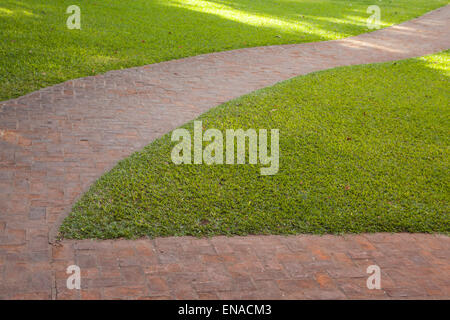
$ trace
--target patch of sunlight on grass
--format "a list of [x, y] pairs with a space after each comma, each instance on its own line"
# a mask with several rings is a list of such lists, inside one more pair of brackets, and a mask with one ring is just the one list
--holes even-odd
[[447, 76], [450, 76], [450, 50], [448, 50], [444, 52], [446, 54], [428, 56], [422, 57], [417, 58], [417, 59], [425, 62], [425, 66], [432, 69], [437, 70], [443, 74]]
[[[336, 24], [347, 24], [350, 22], [357, 26], [365, 27], [367, 24], [367, 17], [344, 15], [343, 18], [327, 17], [316, 16], [312, 16], [304, 15], [306, 17], [316, 20], [320, 21], [324, 21]], [[392, 25], [386, 22], [380, 21], [380, 26], [383, 27], [387, 27]]]
[[93, 56], [89, 57], [89, 60], [94, 63], [96, 64], [107, 63], [115, 62], [120, 61], [120, 59], [113, 57], [108, 56], [96, 55], [97, 56]]
[[12, 15], [14, 12], [11, 10], [4, 8], [0, 8], [0, 15]]
[[306, 22], [298, 21], [287, 19], [282, 19], [268, 15], [245, 12], [228, 6], [223, 4], [217, 4], [202, 0], [173, 0], [165, 4], [166, 5], [214, 15], [233, 21], [257, 27], [269, 27], [279, 29], [280, 31], [296, 33], [301, 32], [313, 33], [328, 39], [345, 36], [344, 34], [322, 30]]
[[[367, 17], [344, 15], [344, 17], [346, 19], [335, 19], [337, 20], [341, 20], [340, 23], [344, 23], [350, 21], [362, 26], [366, 26], [368, 17]], [[380, 27], [387, 27], [392, 25], [392, 24], [387, 22], [383, 22], [381, 18], [379, 22]]]
[[9, 15], [7, 16], [14, 15], [22, 15], [31, 16], [35, 16], [33, 13], [26, 10], [14, 10], [14, 11], [9, 9], [3, 8], [0, 7], [0, 15]]

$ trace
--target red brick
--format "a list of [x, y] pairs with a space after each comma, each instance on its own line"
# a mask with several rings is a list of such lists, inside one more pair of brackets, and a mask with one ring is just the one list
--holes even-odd
[[125, 284], [143, 284], [145, 281], [145, 275], [141, 267], [137, 266], [131, 266], [127, 267], [121, 267], [120, 270], [122, 276]]
[[147, 281], [149, 290], [150, 291], [150, 295], [154, 296], [165, 295], [169, 292], [169, 288], [165, 280], [159, 277], [151, 276], [147, 277]]
[[107, 299], [129, 299], [133, 298], [133, 299], [146, 296], [148, 292], [147, 288], [143, 286], [126, 286], [122, 287], [111, 287], [105, 288], [103, 289], [104, 293], [104, 298]]
[[81, 290], [81, 299], [86, 300], [99, 300], [102, 298], [101, 291], [99, 290]]
[[315, 278], [320, 287], [324, 288], [328, 288], [335, 287], [334, 281], [333, 280], [328, 274], [324, 273], [316, 273]]

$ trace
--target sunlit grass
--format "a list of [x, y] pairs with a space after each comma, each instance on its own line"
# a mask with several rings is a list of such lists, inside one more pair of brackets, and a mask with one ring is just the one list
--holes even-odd
[[193, 11], [215, 15], [229, 20], [257, 27], [268, 27], [280, 30], [281, 31], [294, 33], [307, 31], [315, 33], [315, 31], [307, 22], [303, 22], [300, 14], [297, 19], [288, 19], [284, 17], [275, 17], [269, 14], [257, 13], [250, 13], [243, 10], [236, 9], [221, 3], [216, 3], [208, 1], [198, 0], [173, 0], [167, 2], [167, 5], [182, 8], [188, 9]]
[[12, 10], [9, 10], [4, 8], [0, 8], [0, 14], [6, 15], [10, 15], [14, 13]]
[[[450, 59], [449, 55], [435, 55], [431, 56], [417, 58], [420, 60], [424, 62], [426, 67], [442, 72], [446, 76], [450, 77], [449, 59]], [[450, 93], [447, 89], [446, 94], [448, 96], [446, 97], [450, 99]]]
[[5, 8], [0, 7], [0, 15], [10, 15], [8, 16], [14, 15], [18, 16], [22, 15], [29, 16], [34, 16], [34, 14], [33, 13], [26, 10], [12, 10]]

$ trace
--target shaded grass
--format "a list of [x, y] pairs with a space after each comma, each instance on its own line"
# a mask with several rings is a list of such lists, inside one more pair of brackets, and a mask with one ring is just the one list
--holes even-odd
[[[101, 73], [110, 70], [142, 65], [210, 52], [246, 47], [337, 39], [370, 31], [366, 28], [367, 8], [374, 0], [258, 0], [213, 1], [199, 0], [80, 0], [75, 3], [71, 0], [42, 1], [38, 0], [3, 0], [0, 4], [0, 101], [16, 97], [35, 90], [71, 79]], [[443, 0], [384, 0], [376, 3], [381, 7], [381, 26], [384, 27], [411, 19], [448, 3]], [[81, 9], [81, 30], [68, 30], [65, 22], [70, 15], [65, 14], [67, 6], [77, 4]]]
[[[170, 156], [174, 144], [168, 134], [123, 161], [97, 181], [75, 206], [61, 227], [61, 236], [68, 238], [125, 238], [192, 235], [197, 236], [263, 234], [391, 232], [450, 232], [449, 196], [449, 97], [449, 51], [439, 54], [396, 62], [338, 68], [298, 77], [228, 102], [201, 115], [204, 129], [265, 129], [278, 128], [280, 132], [280, 171], [274, 176], [260, 176], [259, 165], [173, 165]], [[192, 132], [194, 126], [191, 122], [183, 126]]]

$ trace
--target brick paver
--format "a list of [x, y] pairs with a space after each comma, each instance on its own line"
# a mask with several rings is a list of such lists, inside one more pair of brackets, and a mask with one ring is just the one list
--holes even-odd
[[[400, 25], [343, 40], [245, 49], [211, 54], [108, 73], [66, 82], [0, 104], [0, 298], [64, 299], [127, 298], [149, 299], [174, 298], [212, 299], [237, 298], [283, 298], [287, 299], [330, 298], [450, 298], [450, 240], [447, 236], [414, 234], [374, 234], [339, 236], [260, 236], [200, 239], [182, 237], [131, 241], [73, 241], [51, 242], [59, 224], [78, 196], [104, 172], [118, 161], [162, 135], [220, 103], [297, 75], [338, 66], [387, 61], [434, 53], [450, 47], [450, 5]], [[82, 290], [66, 290], [66, 267], [72, 264], [78, 264], [82, 270]], [[372, 264], [380, 265], [382, 272], [382, 290], [366, 290], [366, 267]]]

